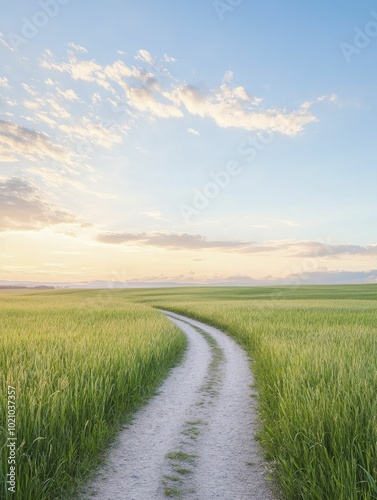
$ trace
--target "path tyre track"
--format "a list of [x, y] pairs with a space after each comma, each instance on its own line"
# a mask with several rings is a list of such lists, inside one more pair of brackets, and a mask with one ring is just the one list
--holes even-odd
[[190, 500], [250, 500], [269, 500], [273, 498], [266, 480], [265, 466], [258, 445], [254, 439], [256, 428], [256, 404], [251, 387], [253, 380], [245, 352], [229, 337], [220, 331], [202, 323], [168, 311], [161, 311], [187, 335], [189, 343], [183, 363], [173, 370], [156, 395], [147, 405], [136, 413], [132, 422], [127, 425], [109, 451], [106, 463], [85, 489], [84, 498], [96, 498], [102, 500], [164, 500], [169, 497], [184, 498]]

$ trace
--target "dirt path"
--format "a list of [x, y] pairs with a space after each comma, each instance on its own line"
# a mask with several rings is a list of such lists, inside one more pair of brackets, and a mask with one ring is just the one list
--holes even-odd
[[174, 369], [157, 394], [144, 408], [137, 412], [132, 423], [126, 426], [115, 444], [109, 451], [107, 462], [87, 488], [83, 498], [95, 498], [103, 500], [161, 500], [170, 497], [200, 500], [268, 500], [273, 498], [266, 483], [263, 462], [257, 445], [253, 438], [255, 431], [256, 410], [250, 386], [253, 382], [246, 354], [231, 338], [214, 328], [194, 320], [167, 311], [163, 311], [189, 338], [189, 346], [183, 363]]

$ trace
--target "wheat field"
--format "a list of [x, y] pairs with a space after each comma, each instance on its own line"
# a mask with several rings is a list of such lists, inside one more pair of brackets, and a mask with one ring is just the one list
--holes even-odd
[[[216, 326], [233, 337], [249, 354], [258, 392], [260, 429], [257, 436], [267, 457], [272, 478], [286, 499], [366, 500], [377, 497], [377, 286], [275, 288], [195, 288], [95, 291], [6, 292], [0, 294], [2, 326], [0, 338], [0, 368], [2, 405], [6, 405], [7, 386], [15, 387], [17, 419], [17, 491], [24, 500], [72, 498], [77, 487], [99, 461], [112, 437], [137, 407], [142, 405], [185, 352], [186, 339], [156, 308], [161, 307]], [[7, 459], [8, 449], [2, 446], [2, 461]], [[5, 432], [6, 421], [2, 419], [1, 430]]]
[[[167, 374], [170, 367], [178, 362], [185, 347], [185, 337], [157, 311], [141, 304], [130, 303], [125, 296], [113, 293], [68, 291], [64, 292], [5, 292], [0, 294], [0, 311], [1, 319], [0, 354], [1, 407], [6, 408], [7, 386], [14, 387], [16, 396], [17, 464], [17, 498], [24, 500], [66, 498], [73, 494], [77, 485], [98, 462], [110, 439], [136, 408], [144, 402]], [[1, 498], [13, 495], [6, 488], [6, 468], [2, 466]], [[7, 464], [8, 450], [4, 445], [1, 451], [1, 463]], [[6, 432], [6, 412], [1, 411], [1, 432]], [[5, 444], [6, 438], [2, 437], [1, 442]]]

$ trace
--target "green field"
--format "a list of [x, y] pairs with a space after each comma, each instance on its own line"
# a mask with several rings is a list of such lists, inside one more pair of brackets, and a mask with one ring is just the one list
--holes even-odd
[[[40, 500], [71, 497], [75, 486], [97, 463], [109, 440], [121, 423], [149, 396], [181, 356], [186, 344], [184, 336], [162, 315], [148, 306], [129, 302], [124, 294], [108, 294], [104, 292], [24, 292], [0, 292], [1, 332], [0, 336], [1, 444], [5, 443], [7, 396], [7, 386], [14, 386], [16, 395], [17, 427], [17, 494], [13, 497], [19, 500]], [[6, 491], [6, 480], [8, 451], [4, 445], [1, 451], [1, 487], [0, 498], [9, 498], [14, 495]]]
[[259, 438], [270, 463], [271, 470], [287, 498], [353, 500], [377, 498], [377, 285], [358, 286], [233, 288], [196, 288], [132, 290], [100, 292], [94, 291], [5, 292], [0, 295], [0, 310], [2, 319], [0, 364], [2, 381], [2, 398], [6, 396], [6, 385], [15, 385], [18, 404], [18, 488], [26, 493], [21, 499], [51, 499], [70, 489], [89, 468], [125, 415], [142, 402], [182, 354], [185, 344], [181, 334], [154, 307], [161, 307], [196, 318], [218, 327], [236, 339], [250, 355], [259, 395], [260, 427]]

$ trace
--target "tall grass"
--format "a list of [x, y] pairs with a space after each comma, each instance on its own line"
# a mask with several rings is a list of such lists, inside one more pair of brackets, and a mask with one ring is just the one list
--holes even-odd
[[259, 392], [261, 421], [260, 440], [272, 464], [287, 499], [334, 500], [368, 500], [377, 496], [377, 286], [359, 287], [304, 287], [300, 289], [223, 289], [205, 289], [168, 291], [154, 295], [151, 291], [134, 292], [134, 298], [187, 315], [217, 326], [231, 335], [246, 349], [251, 358]]
[[[1, 446], [6, 442], [6, 398], [8, 385], [15, 387], [17, 410], [17, 493], [14, 498], [22, 500], [47, 500], [70, 496], [78, 483], [97, 462], [109, 439], [122, 422], [151, 394], [169, 370], [179, 359], [185, 347], [185, 337], [169, 321], [148, 306], [130, 303], [123, 294], [112, 293], [99, 299], [99, 292], [52, 292], [36, 293], [5, 292], [0, 294], [1, 331], [0, 336], [0, 416]], [[1, 498], [12, 497], [6, 490], [7, 456], [9, 451], [3, 445], [0, 451], [1, 464]]]
[[[260, 439], [287, 499], [334, 500], [367, 500], [377, 497], [377, 286], [347, 287], [167, 289], [131, 291], [93, 292], [0, 293], [1, 332], [0, 337], [1, 406], [6, 403], [6, 388], [8, 384], [16, 387], [18, 443], [17, 460], [18, 500], [71, 498], [76, 483], [92, 468], [116, 428], [154, 389], [181, 355], [185, 345], [185, 339], [167, 320], [149, 306], [159, 306], [214, 324], [234, 337], [250, 354], [259, 392], [259, 406], [261, 421]], [[4, 411], [0, 412], [0, 430], [5, 432]], [[4, 464], [8, 452], [3, 446], [0, 457]], [[2, 466], [2, 489], [6, 471]]]

